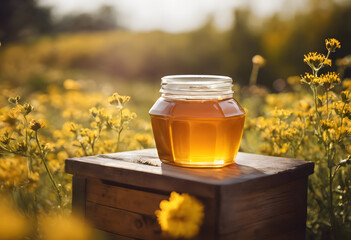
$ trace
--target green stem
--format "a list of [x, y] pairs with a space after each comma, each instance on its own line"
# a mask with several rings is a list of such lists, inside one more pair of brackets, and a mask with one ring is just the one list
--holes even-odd
[[62, 197], [59, 189], [56, 183], [50, 170], [49, 169], [48, 165], [43, 152], [38, 138], [37, 131], [35, 131], [35, 136], [36, 142], [38, 146], [40, 152], [40, 156], [41, 158], [47, 173], [53, 186], [56, 191], [58, 197], [59, 203], [59, 207], [61, 207]]
[[334, 214], [333, 197], [332, 185], [333, 185], [332, 167], [329, 167], [329, 205], [330, 215], [331, 231], [334, 236], [335, 236], [335, 227]]
[[118, 132], [117, 143], [117, 145], [116, 152], [120, 151], [119, 150], [120, 142], [120, 139], [121, 133], [123, 129], [121, 128]]
[[338, 142], [340, 141], [341, 137], [341, 135], [343, 127], [344, 110], [346, 105], [346, 102], [345, 102], [342, 108], [340, 118], [341, 116], [340, 123], [340, 129], [339, 127], [340, 131], [339, 138], [338, 137]]
[[326, 91], [326, 100], [327, 114], [327, 119], [329, 119], [329, 96], [328, 92], [329, 92], [327, 88]]
[[87, 155], [88, 157], [88, 154], [85, 148], [83, 143], [81, 142], [80, 141], [80, 145], [86, 157]]
[[29, 150], [28, 145], [28, 121], [25, 115], [23, 115], [25, 122], [25, 135], [26, 149], [25, 156], [26, 154], [27, 161], [28, 175], [31, 172], [33, 172], [33, 168], [32, 159], [30, 155], [28, 153], [28, 148]]
[[118, 132], [117, 143], [116, 152], [120, 151], [119, 150], [120, 140], [121, 132], [123, 131], [122, 120], [123, 114], [122, 116], [123, 107], [120, 112], [120, 121], [119, 125], [120, 125]]

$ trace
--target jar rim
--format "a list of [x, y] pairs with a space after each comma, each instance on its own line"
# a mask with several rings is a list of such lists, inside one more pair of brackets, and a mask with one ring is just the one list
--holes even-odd
[[232, 85], [232, 78], [226, 76], [214, 75], [171, 75], [163, 77], [162, 76], [161, 87], [160, 91], [163, 97], [177, 99], [222, 99], [231, 98], [233, 94]]
[[206, 81], [221, 80], [227, 82], [232, 82], [232, 78], [228, 77], [229, 76], [215, 75], [169, 75], [162, 77], [162, 81], [184, 81], [194, 80], [195, 81]]

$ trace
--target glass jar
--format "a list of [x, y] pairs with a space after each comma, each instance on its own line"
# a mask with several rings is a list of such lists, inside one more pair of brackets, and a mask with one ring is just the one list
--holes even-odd
[[162, 95], [152, 107], [149, 112], [151, 119], [154, 136], [159, 157], [162, 162], [175, 165], [187, 167], [221, 167], [233, 163], [239, 148], [244, 126], [245, 114], [244, 110], [233, 98], [232, 83], [232, 79], [224, 76], [206, 75], [175, 75], [162, 77], [161, 90]]

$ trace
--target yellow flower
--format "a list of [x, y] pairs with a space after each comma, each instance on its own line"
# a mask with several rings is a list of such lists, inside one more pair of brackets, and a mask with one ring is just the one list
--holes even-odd
[[22, 107], [21, 106], [17, 106], [14, 108], [13, 108], [6, 112], [8, 113], [2, 115], [1, 118], [2, 121], [12, 126], [16, 125], [19, 116], [22, 111]]
[[255, 55], [252, 59], [253, 64], [258, 66], [261, 67], [265, 65], [266, 60], [260, 55]]
[[183, 237], [184, 238], [191, 238], [197, 235], [200, 229], [204, 215], [204, 206], [197, 199], [193, 197], [188, 194], [179, 194], [173, 191], [170, 196], [169, 201], [165, 200], [161, 201], [160, 205], [160, 209], [155, 212], [162, 230], [172, 237], [177, 238]]
[[117, 93], [114, 93], [112, 96], [108, 97], [108, 102], [112, 105], [114, 105], [118, 107], [118, 108], [122, 108], [124, 104], [126, 104], [130, 99], [130, 97], [128, 96], [122, 96]]
[[24, 184], [27, 180], [27, 169], [26, 160], [22, 157], [15, 156], [15, 157], [3, 159], [4, 158], [0, 158], [0, 181], [3, 185], [4, 187], [9, 188], [16, 186], [20, 186]]
[[305, 75], [301, 75], [301, 83], [305, 83], [310, 84], [315, 83], [315, 78], [317, 78], [313, 75], [309, 73], [305, 73]]
[[343, 86], [343, 88], [350, 90], [351, 90], [351, 80], [349, 77], [348, 79], [344, 79], [342, 84]]
[[68, 90], [79, 90], [81, 87], [79, 83], [71, 79], [66, 79], [63, 84], [65, 89]]
[[350, 154], [351, 154], [351, 145], [350, 145], [346, 147], [347, 152]]
[[324, 65], [328, 65], [331, 66], [331, 60], [326, 58], [325, 55], [317, 53], [318, 52], [311, 52], [306, 55], [304, 55], [304, 62], [305, 62], [313, 69], [318, 69], [322, 66]]
[[78, 125], [73, 122], [71, 122], [69, 123], [70, 131], [70, 132], [75, 133], [76, 133], [79, 127], [78, 126]]
[[287, 81], [289, 85], [294, 85], [300, 82], [300, 77], [298, 76], [291, 76], [287, 78]]
[[45, 126], [44, 122], [39, 120], [40, 121], [36, 120], [32, 120], [29, 125], [30, 126], [30, 130], [31, 129], [34, 131], [36, 131], [44, 127]]
[[290, 110], [282, 109], [275, 108], [275, 109], [272, 114], [273, 117], [276, 117], [280, 119], [285, 119], [289, 117], [292, 113]]
[[302, 110], [303, 111], [307, 113], [312, 107], [310, 103], [308, 101], [302, 100], [298, 102], [296, 106], [297, 108]]
[[152, 137], [150, 135], [146, 134], [143, 134], [139, 133], [135, 135], [135, 138], [140, 145], [142, 145], [143, 148], [145, 148], [149, 147], [152, 141]]
[[27, 184], [28, 190], [31, 192], [35, 192], [33, 191], [37, 188], [40, 178], [40, 176], [38, 172], [29, 172], [28, 175], [28, 186]]
[[69, 216], [55, 215], [53, 216], [48, 216], [42, 217], [40, 222], [39, 229], [42, 234], [44, 240], [87, 240], [92, 238], [92, 234], [90, 229], [88, 225], [81, 219], [74, 216]]
[[10, 135], [12, 134], [7, 130], [9, 129], [0, 129], [0, 142], [4, 144], [4, 145], [8, 145], [11, 140], [12, 140]]
[[321, 85], [327, 88], [327, 89], [331, 87], [340, 82], [339, 72], [338, 74], [334, 72], [328, 72], [327, 74], [323, 74], [318, 77], [314, 77], [311, 81], [317, 85]]
[[351, 92], [350, 90], [346, 90], [344, 91], [343, 91], [340, 93], [342, 101], [345, 102], [349, 102], [351, 99]]
[[331, 39], [325, 39], [326, 47], [328, 50], [328, 51], [332, 52], [336, 52], [334, 51], [338, 48], [341, 48], [340, 42], [334, 38], [329, 38]]
[[17, 97], [12, 97], [8, 98], [8, 102], [12, 103], [13, 104], [18, 104], [18, 103], [21, 98], [20, 96], [15, 96]]
[[327, 88], [329, 88], [334, 85], [340, 82], [340, 80], [339, 73], [331, 72], [326, 73], [328, 74], [323, 74], [318, 77], [315, 77], [314, 75], [307, 73], [306, 72], [304, 76], [301, 76], [301, 81], [304, 83], [318, 85], [322, 85], [326, 87]]
[[322, 128], [326, 130], [327, 129], [335, 128], [337, 127], [334, 121], [330, 120], [321, 120], [320, 123]]
[[24, 238], [27, 232], [27, 223], [25, 217], [15, 210], [11, 204], [2, 196], [0, 194], [0, 239], [13, 240], [21, 239]]

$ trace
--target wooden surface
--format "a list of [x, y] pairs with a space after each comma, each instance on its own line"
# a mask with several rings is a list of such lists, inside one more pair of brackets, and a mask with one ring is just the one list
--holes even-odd
[[247, 194], [239, 194], [231, 198], [222, 200], [219, 211], [219, 233], [225, 235], [229, 235], [231, 239], [262, 239], [280, 235], [287, 232], [300, 231], [305, 231], [307, 194], [307, 178], [299, 178], [297, 180], [271, 188], [269, 188], [265, 191], [253, 191]]
[[199, 234], [195, 239], [219, 239], [223, 240], [238, 239], [304, 239], [305, 233], [307, 194], [307, 183], [308, 175], [313, 173], [313, 163], [294, 159], [271, 157], [253, 154], [239, 153], [236, 159], [236, 163], [223, 168], [209, 169], [182, 168], [161, 163], [154, 148], [136, 151], [125, 152], [78, 158], [71, 158], [66, 160], [66, 172], [73, 174], [73, 205], [76, 210], [83, 212], [96, 228], [108, 233], [110, 239], [166, 239], [162, 234], [154, 213], [158, 208], [161, 201], [168, 198], [171, 191], [186, 192], [198, 198], [205, 205], [205, 218]]
[[79, 214], [77, 215], [85, 216], [86, 193], [86, 178], [77, 176], [78, 175], [74, 175], [72, 178], [72, 210], [74, 214]]
[[[159, 205], [161, 201], [169, 198], [169, 193], [166, 194], [149, 192], [141, 190], [132, 189], [116, 185], [116, 184], [96, 179], [87, 179], [86, 198], [87, 203], [86, 212], [86, 217], [97, 227], [101, 230], [134, 238], [139, 238], [144, 235], [144, 239], [167, 239], [163, 237], [155, 216], [155, 211], [159, 209]], [[201, 233], [199, 234], [198, 239], [212, 239], [215, 235], [215, 227], [214, 229], [216, 214], [216, 204], [213, 199], [199, 198], [200, 201], [206, 206], [205, 211], [205, 216]]]
[[169, 198], [169, 194], [159, 194], [130, 189], [123, 187], [115, 186], [103, 183], [101, 180], [93, 179], [88, 179], [87, 190], [87, 201], [95, 202], [99, 204], [113, 207], [127, 210], [128, 211], [135, 212], [148, 215], [154, 215], [155, 210], [159, 209], [159, 204], [161, 201]]
[[225, 197], [229, 194], [250, 190], [254, 188], [258, 188], [262, 189], [267, 187], [285, 183], [297, 178], [307, 176], [313, 172], [313, 163], [300, 160], [243, 153], [238, 153], [236, 163], [223, 168], [209, 169], [182, 168], [161, 163], [158, 157], [155, 149], [146, 149], [144, 150], [134, 151], [100, 155], [81, 158], [71, 158], [66, 160], [66, 172], [76, 175], [108, 180], [119, 183], [168, 192], [171, 188], [175, 191], [187, 191], [200, 196], [209, 197], [214, 196], [220, 187], [220, 193]]

